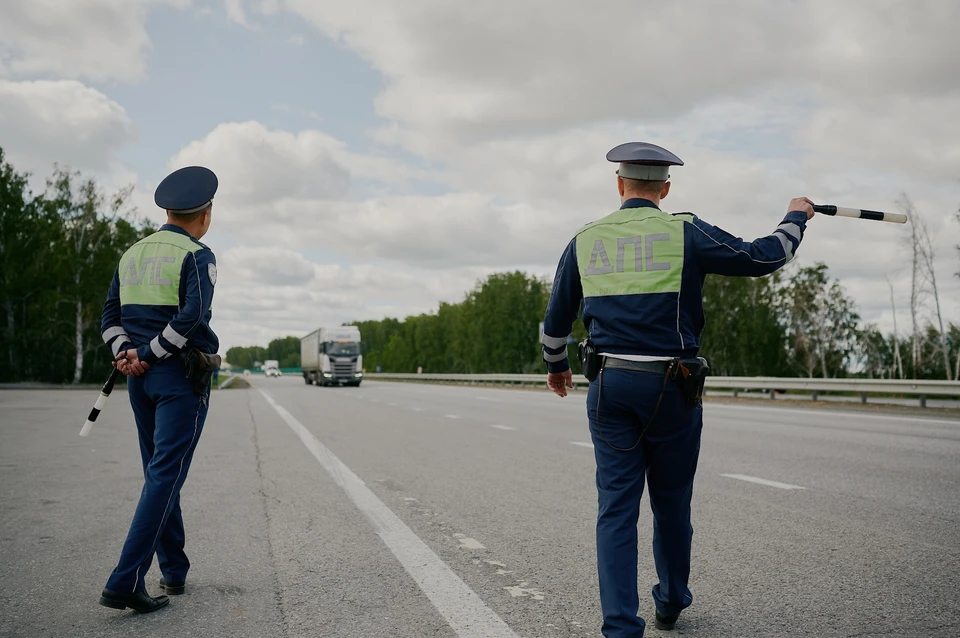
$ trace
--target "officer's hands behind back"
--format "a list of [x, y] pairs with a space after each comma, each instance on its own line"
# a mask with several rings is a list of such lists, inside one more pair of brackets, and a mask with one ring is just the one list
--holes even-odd
[[113, 365], [119, 369], [121, 373], [127, 376], [140, 376], [150, 369], [150, 365], [138, 359], [137, 349], [130, 349], [126, 351], [119, 353]]

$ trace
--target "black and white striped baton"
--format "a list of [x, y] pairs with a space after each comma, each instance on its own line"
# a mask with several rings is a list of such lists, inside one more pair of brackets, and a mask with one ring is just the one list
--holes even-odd
[[863, 209], [841, 207], [832, 205], [814, 205], [813, 208], [816, 213], [834, 216], [838, 216], [888, 222], [898, 223], [902, 224], [908, 221], [907, 215], [900, 213], [892, 213], [875, 211]]
[[102, 387], [100, 395], [97, 400], [80, 432], [80, 437], [87, 437], [90, 432], [100, 413], [103, 409], [113, 389], [116, 380], [120, 373], [119, 368], [114, 368], [108, 379]]

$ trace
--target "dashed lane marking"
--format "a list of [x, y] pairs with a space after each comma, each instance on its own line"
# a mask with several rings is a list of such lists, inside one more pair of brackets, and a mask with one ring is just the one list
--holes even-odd
[[259, 390], [267, 401], [294, 432], [325, 470], [350, 498], [358, 509], [366, 516], [378, 535], [425, 594], [459, 638], [519, 638], [515, 632], [407, 526], [338, 458], [328, 449], [301, 423], [266, 392]]
[[721, 476], [754, 483], [786, 490], [801, 490], [806, 489], [805, 487], [779, 482], [751, 476], [736, 474], [721, 474]]
[[498, 424], [494, 424], [489, 426], [492, 428], [508, 431], [515, 430], [515, 428], [511, 426], [504, 425]]
[[593, 449], [594, 445], [591, 443], [587, 442], [571, 441], [570, 444], [572, 445], [584, 447]]
[[457, 415], [450, 414], [446, 414], [445, 417], [451, 419], [460, 419], [461, 417]]

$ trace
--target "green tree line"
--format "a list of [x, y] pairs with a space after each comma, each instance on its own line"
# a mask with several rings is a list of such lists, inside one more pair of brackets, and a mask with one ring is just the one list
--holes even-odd
[[266, 348], [258, 346], [239, 346], [228, 349], [226, 355], [226, 361], [232, 366], [243, 369], [253, 369], [267, 360], [278, 360], [280, 368], [298, 368], [300, 364], [300, 338], [295, 336], [288, 336], [272, 340]]
[[[701, 353], [710, 360], [714, 374], [728, 376], [776, 376], [843, 377], [855, 375], [883, 378], [945, 379], [948, 375], [939, 359], [939, 331], [929, 322], [924, 329], [917, 365], [908, 364], [900, 375], [893, 352], [908, 351], [913, 338], [884, 335], [873, 325], [863, 325], [855, 303], [823, 263], [761, 278], [732, 278], [708, 275], [703, 290], [706, 325], [701, 337]], [[354, 322], [368, 347], [363, 363], [368, 371], [378, 368], [385, 372], [412, 372], [503, 373], [542, 373], [538, 331], [551, 292], [548, 282], [521, 272], [495, 274], [480, 283], [460, 303], [442, 303], [436, 312], [399, 319], [391, 318]], [[951, 322], [946, 336], [947, 346], [960, 367], [960, 324]], [[571, 340], [578, 341], [586, 335], [583, 325], [577, 320]], [[575, 344], [568, 348], [574, 372], [579, 372]]]
[[[706, 278], [703, 294], [706, 325], [701, 336], [701, 353], [709, 359], [714, 375], [730, 376], [847, 377], [942, 379], [948, 377], [940, 358], [940, 333], [931, 321], [926, 324], [920, 337], [884, 335], [874, 325], [863, 325], [854, 301], [829, 273], [827, 265], [819, 263], [812, 266], [781, 271], [762, 278], [731, 278], [711, 275]], [[445, 373], [543, 373], [539, 342], [539, 324], [543, 320], [550, 292], [549, 282], [519, 271], [494, 274], [482, 281], [458, 303], [440, 303], [438, 311], [409, 317], [355, 322], [367, 347], [363, 366], [369, 371]], [[281, 367], [299, 366], [299, 337], [292, 336], [272, 341], [267, 347], [230, 348], [226, 358], [231, 364], [247, 369], [267, 359], [281, 360]], [[960, 324], [950, 322], [946, 337], [947, 347], [960, 368]], [[909, 352], [915, 340], [919, 345], [916, 363], [898, 357], [897, 352]], [[571, 334], [573, 343], [585, 337], [586, 330], [578, 319]], [[575, 344], [568, 347], [572, 368], [579, 373]]]
[[36, 381], [54, 383], [102, 382], [109, 370], [110, 355], [100, 336], [100, 319], [106, 292], [123, 251], [154, 229], [135, 217], [128, 205], [131, 188], [107, 195], [93, 179], [84, 179], [80, 174], [55, 167], [43, 193], [35, 194], [29, 189], [29, 175], [18, 171], [7, 162], [0, 147], [0, 305], [3, 318], [0, 327], [0, 355], [5, 360], [0, 367], [0, 382]]
[[[93, 180], [55, 166], [43, 193], [35, 194], [29, 189], [29, 176], [8, 164], [0, 147], [0, 358], [0, 382], [37, 381], [57, 383], [96, 382], [108, 371], [109, 355], [100, 338], [100, 315], [109, 283], [123, 250], [155, 230], [135, 216], [129, 205], [130, 188], [108, 195]], [[911, 294], [909, 333], [884, 335], [873, 325], [864, 325], [854, 302], [822, 264], [782, 271], [760, 279], [708, 277], [703, 291], [706, 320], [701, 347], [717, 375], [841, 377], [856, 374], [882, 378], [955, 379], [960, 377], [960, 324], [942, 317], [933, 274], [932, 248], [921, 223], [915, 223], [914, 257], [915, 289]], [[368, 347], [364, 368], [396, 372], [416, 372], [531, 373], [544, 371], [537, 338], [551, 289], [548, 281], [519, 272], [496, 273], [476, 285], [459, 303], [442, 303], [435, 312], [408, 317], [356, 322]], [[299, 366], [299, 336], [273, 339], [266, 347], [237, 347], [227, 351], [227, 362], [242, 368], [253, 368], [255, 363], [276, 358], [285, 369]], [[936, 322], [924, 318], [923, 302], [932, 297], [936, 302]], [[586, 332], [578, 320], [572, 336], [580, 340]], [[570, 346], [571, 363], [577, 371], [575, 347]]]

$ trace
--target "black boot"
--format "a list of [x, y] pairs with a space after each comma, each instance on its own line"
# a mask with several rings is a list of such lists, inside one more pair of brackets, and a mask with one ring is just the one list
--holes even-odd
[[173, 582], [167, 583], [164, 577], [161, 577], [159, 581], [160, 587], [169, 595], [182, 595], [185, 591], [185, 581]]
[[165, 607], [169, 604], [169, 598], [164, 595], [156, 597], [149, 596], [146, 591], [142, 591], [133, 593], [121, 593], [103, 589], [99, 602], [101, 605], [115, 609], [123, 609], [130, 608], [139, 613], [149, 613]]
[[655, 615], [655, 625], [657, 629], [666, 631], [673, 630], [677, 621], [679, 616], [675, 616], [669, 617], [661, 615], [658, 610]]

